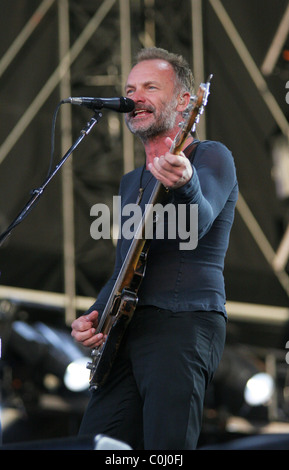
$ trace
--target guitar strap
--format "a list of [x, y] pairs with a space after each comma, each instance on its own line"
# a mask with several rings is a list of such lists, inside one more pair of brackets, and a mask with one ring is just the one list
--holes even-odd
[[196, 153], [197, 148], [200, 143], [200, 141], [198, 140], [194, 140], [191, 144], [187, 146], [183, 153], [186, 155], [186, 156], [190, 161], [193, 165], [193, 163]]

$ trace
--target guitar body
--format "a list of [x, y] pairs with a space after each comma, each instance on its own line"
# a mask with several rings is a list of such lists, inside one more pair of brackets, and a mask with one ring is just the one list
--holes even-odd
[[[163, 185], [157, 180], [141, 221], [137, 229], [124, 262], [101, 317], [96, 333], [103, 333], [107, 338], [105, 342], [99, 347], [94, 349], [91, 354], [92, 362], [87, 364], [87, 368], [91, 371], [89, 380], [90, 390], [94, 390], [103, 385], [108, 377], [127, 327], [132, 318], [138, 303], [138, 291], [142, 280], [145, 274], [146, 261], [151, 237], [145, 240], [145, 233], [152, 233], [155, 227], [154, 218], [151, 217], [151, 213], [155, 204], [163, 202], [166, 191]], [[183, 147], [186, 139], [190, 132], [194, 131], [196, 123], [198, 122], [200, 114], [202, 114], [208, 98], [211, 75], [205, 85], [201, 83], [197, 95], [191, 98], [191, 102], [184, 115], [185, 119], [181, 126], [179, 133], [176, 136], [171, 149], [171, 153], [179, 154]], [[148, 227], [148, 223], [153, 224], [153, 227]]]
[[104, 384], [114, 362], [120, 345], [127, 327], [133, 316], [138, 300], [136, 293], [124, 290], [120, 297], [116, 300], [117, 306], [117, 310], [116, 314], [112, 313], [107, 319], [105, 325], [105, 331], [109, 331], [109, 336], [105, 343], [99, 348], [93, 350], [91, 355], [93, 359], [91, 370], [90, 386], [90, 390], [93, 390]]
[[129, 271], [125, 271], [124, 280], [121, 285], [127, 285], [130, 287], [123, 287], [121, 292], [115, 288], [113, 297], [111, 296], [104, 313], [104, 321], [100, 323], [96, 333], [102, 332], [104, 335], [108, 335], [107, 340], [98, 348], [93, 349], [91, 356], [93, 361], [86, 366], [91, 370], [90, 377], [90, 390], [94, 390], [103, 385], [105, 382], [113, 364], [123, 337], [136, 309], [138, 300], [137, 293], [145, 273], [147, 254], [149, 249], [149, 245], [148, 241], [138, 243], [141, 245], [141, 252], [137, 259], [137, 264], [133, 271], [131, 278]]

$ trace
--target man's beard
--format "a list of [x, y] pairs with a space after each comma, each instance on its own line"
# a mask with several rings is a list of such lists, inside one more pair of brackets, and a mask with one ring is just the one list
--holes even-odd
[[[125, 120], [127, 125], [129, 129], [133, 134], [137, 136], [144, 142], [150, 139], [152, 139], [160, 135], [166, 135], [169, 131], [173, 129], [176, 123], [176, 119], [179, 113], [176, 109], [177, 103], [177, 99], [173, 98], [170, 103], [163, 104], [162, 108], [159, 112], [151, 106], [143, 106], [139, 105], [139, 109], [146, 109], [152, 113], [155, 118], [153, 123], [139, 122], [134, 123], [133, 119], [133, 112], [125, 116]], [[136, 111], [138, 108], [136, 105]]]

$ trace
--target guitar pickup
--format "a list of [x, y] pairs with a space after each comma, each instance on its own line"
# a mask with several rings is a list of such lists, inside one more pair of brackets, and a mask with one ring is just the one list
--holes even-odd
[[110, 315], [117, 318], [122, 314], [128, 315], [127, 314], [135, 309], [138, 301], [138, 298], [135, 292], [127, 288], [123, 288], [121, 295], [116, 296], [113, 302], [112, 308], [110, 312]]
[[138, 300], [138, 298], [135, 292], [131, 291], [130, 289], [124, 288], [122, 292], [121, 299], [120, 312], [129, 312], [132, 310], [134, 310], [137, 304]]
[[110, 313], [111, 316], [115, 316], [117, 313], [119, 309], [119, 307], [121, 300], [121, 295], [117, 295], [116, 297], [115, 295], [112, 306]]

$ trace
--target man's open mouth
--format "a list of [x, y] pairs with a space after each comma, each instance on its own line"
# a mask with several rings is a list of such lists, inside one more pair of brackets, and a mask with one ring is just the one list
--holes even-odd
[[135, 117], [142, 117], [147, 116], [147, 115], [152, 113], [153, 111], [147, 108], [138, 108], [140, 109], [135, 109], [132, 114], [134, 118]]

